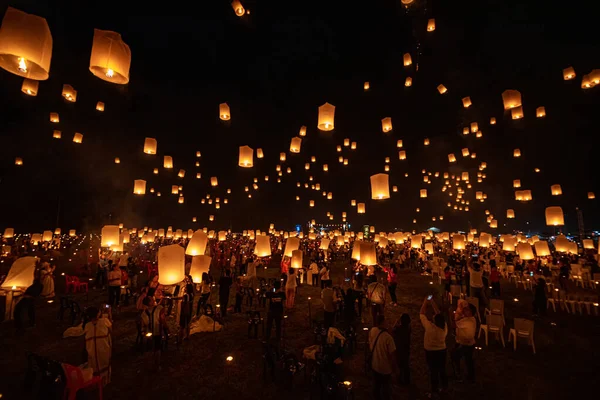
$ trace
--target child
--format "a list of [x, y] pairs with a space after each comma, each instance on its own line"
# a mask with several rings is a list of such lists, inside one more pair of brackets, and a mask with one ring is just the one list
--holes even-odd
[[394, 339], [396, 350], [398, 366], [400, 371], [399, 376], [400, 385], [410, 385], [410, 345], [411, 329], [410, 325], [411, 321], [409, 314], [404, 313], [401, 316], [399, 323], [396, 324], [393, 329], [392, 335]]
[[496, 297], [500, 297], [500, 274], [497, 269], [497, 267], [494, 263], [491, 268], [490, 277], [490, 281], [492, 289], [491, 290], [492, 296]]

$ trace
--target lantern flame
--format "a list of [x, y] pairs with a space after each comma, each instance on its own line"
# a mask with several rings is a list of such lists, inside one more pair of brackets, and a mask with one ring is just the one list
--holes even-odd
[[28, 71], [26, 61], [24, 57], [19, 57], [18, 60], [18, 64], [19, 64], [18, 68], [21, 72], [25, 73]]
[[108, 69], [106, 72], [106, 76], [109, 78], [113, 78], [114, 74], [114, 71], [112, 69]]

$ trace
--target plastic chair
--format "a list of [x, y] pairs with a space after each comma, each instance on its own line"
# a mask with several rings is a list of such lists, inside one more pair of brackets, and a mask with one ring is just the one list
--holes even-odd
[[450, 285], [450, 291], [448, 295], [449, 299], [449, 302], [452, 303], [454, 297], [461, 299], [463, 298], [462, 288], [461, 285]]
[[74, 277], [65, 274], [66, 288], [66, 293], [69, 293], [69, 289], [72, 289], [73, 293], [75, 293], [77, 289], [77, 285], [74, 280]]
[[514, 349], [516, 352], [517, 344], [517, 338], [520, 337], [528, 339], [528, 344], [532, 346], [533, 351], [534, 355], [536, 353], [535, 346], [533, 338], [534, 326], [534, 322], [535, 321], [521, 318], [514, 318], [514, 328], [510, 328], [508, 340], [509, 342], [513, 340]]
[[480, 337], [482, 330], [485, 334], [485, 338], [486, 346], [488, 345], [488, 335], [490, 332], [495, 334], [495, 336], [500, 338], [503, 347], [505, 347], [505, 342], [503, 336], [503, 331], [504, 321], [502, 316], [494, 314], [490, 314], [486, 316], [486, 324], [481, 324], [479, 331], [478, 338]]
[[88, 284], [89, 283], [80, 281], [78, 277], [74, 276], [72, 276], [72, 281], [75, 286], [73, 287], [75, 287], [74, 291], [81, 292], [79, 291], [83, 292], [85, 288], [85, 293], [88, 293]]
[[481, 325], [481, 318], [479, 308], [479, 298], [475, 297], [467, 297], [466, 299], [468, 303], [473, 305], [476, 309], [477, 312], [476, 315], [475, 315]]
[[485, 308], [484, 313], [486, 316], [486, 322], [487, 320], [487, 316], [490, 315], [497, 315], [501, 316], [504, 325], [505, 325], [504, 306], [504, 300], [496, 299], [490, 299], [490, 303], [489, 308]]
[[579, 300], [577, 296], [573, 295], [567, 295], [565, 301], [564, 301], [568, 311], [569, 305], [571, 308], [571, 312], [572, 314], [576, 314], [579, 308]]
[[559, 302], [560, 304], [559, 297], [559, 292], [554, 290], [551, 292], [552, 296], [548, 298], [547, 299], [547, 307], [548, 309], [550, 305], [552, 305], [553, 311], [556, 312], [556, 302]]
[[98, 399], [103, 400], [102, 391], [103, 388], [102, 383], [102, 378], [99, 376], [93, 376], [87, 380], [84, 376], [83, 370], [78, 367], [66, 364], [62, 364], [66, 377], [66, 385], [63, 399], [76, 400], [77, 392], [82, 389], [88, 390], [97, 385], [98, 391]]

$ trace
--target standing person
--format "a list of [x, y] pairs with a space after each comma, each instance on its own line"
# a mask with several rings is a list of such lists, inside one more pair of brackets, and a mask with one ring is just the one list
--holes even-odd
[[483, 281], [483, 272], [478, 261], [471, 264], [472, 266], [468, 267], [470, 287], [470, 296], [475, 297], [479, 299], [481, 305], [486, 305], [485, 298], [483, 291], [484, 286]]
[[333, 325], [335, 315], [336, 307], [336, 303], [338, 300], [336, 292], [332, 289], [332, 285], [331, 281], [325, 281], [325, 288], [322, 290], [321, 295], [324, 307], [324, 325], [326, 329], [327, 329]]
[[111, 270], [108, 274], [108, 283], [109, 287], [108, 300], [108, 304], [118, 307], [119, 306], [121, 290], [121, 282], [122, 274], [118, 264], [112, 264], [112, 260], [110, 260], [108, 265]]
[[86, 349], [88, 357], [88, 367], [92, 368], [95, 376], [101, 376], [103, 385], [110, 383], [111, 377], [111, 364], [112, 342], [111, 334], [112, 322], [107, 318], [102, 316], [99, 309], [95, 307], [90, 307], [85, 311], [89, 320], [85, 325], [84, 330]]
[[163, 336], [168, 335], [168, 327], [166, 321], [166, 313], [164, 307], [160, 305], [158, 305], [153, 297], [146, 297], [144, 300], [144, 305], [148, 308], [141, 314], [142, 326], [142, 331], [146, 337], [149, 335], [152, 339], [152, 348], [154, 355], [155, 368], [160, 369], [160, 361], [162, 350]]
[[194, 285], [189, 281], [184, 288], [184, 292], [181, 299], [179, 321], [180, 325], [179, 336], [179, 340], [180, 344], [183, 340], [189, 339], [190, 328], [190, 324], [192, 315], [194, 295]]
[[399, 381], [401, 385], [410, 385], [410, 359], [411, 325], [411, 320], [409, 314], [403, 313], [400, 318], [399, 323], [394, 326], [392, 333], [396, 347], [396, 353], [399, 370]]
[[220, 278], [219, 283], [219, 299], [222, 317], [226, 316], [230, 293], [230, 288], [233, 283], [231, 276], [231, 271], [228, 269], [225, 270], [225, 275]]
[[373, 328], [369, 331], [369, 347], [371, 354], [370, 365], [373, 375], [373, 398], [376, 400], [387, 400], [391, 399], [391, 379], [392, 373], [397, 373], [398, 367], [396, 357], [396, 348], [393, 337], [389, 334], [385, 328], [385, 316], [382, 314], [378, 316]]
[[294, 307], [295, 297], [297, 285], [296, 274], [294, 268], [290, 268], [289, 271], [286, 283], [286, 308], [290, 309]]
[[370, 283], [367, 288], [367, 300], [371, 306], [372, 322], [375, 327], [377, 319], [377, 315], [384, 315], [386, 293], [385, 292], [385, 286], [377, 281], [376, 275], [370, 275]]
[[[440, 313], [436, 303], [432, 301], [431, 296], [428, 296], [423, 303], [420, 312], [420, 319], [425, 330], [424, 341], [424, 345], [427, 363], [430, 371], [431, 389], [432, 391], [429, 397], [434, 397], [438, 395], [440, 379], [442, 386], [442, 390], [447, 389], [448, 383], [446, 372], [446, 345], [445, 341], [448, 330], [444, 317]], [[428, 319], [426, 315], [428, 304], [431, 304], [434, 312], [433, 322]]]
[[319, 273], [321, 282], [321, 289], [324, 289], [325, 285], [325, 282], [330, 281], [330, 273], [329, 269], [325, 264], [320, 271]]
[[388, 290], [391, 298], [391, 302], [392, 306], [396, 306], [397, 304], [396, 287], [397, 289], [397, 271], [395, 265], [392, 265], [385, 268], [386, 273], [387, 271], [387, 276]]
[[281, 281], [275, 281], [273, 290], [268, 292], [266, 296], [269, 302], [269, 307], [267, 315], [267, 323], [265, 337], [266, 342], [270, 340], [273, 322], [275, 322], [276, 330], [276, 337], [278, 341], [281, 339], [281, 327], [284, 309], [283, 304], [286, 298], [285, 293], [281, 291]]
[[103, 289], [105, 289], [107, 277], [107, 270], [106, 261], [104, 258], [100, 258], [97, 267], [96, 280], [95, 284], [96, 288], [100, 287]]
[[319, 271], [318, 266], [314, 259], [312, 259], [309, 268], [309, 270], [311, 277], [312, 286], [318, 286], [319, 275]]
[[56, 266], [48, 264], [49, 263], [44, 263], [44, 265], [40, 272], [40, 281], [43, 287], [42, 291], [40, 295], [44, 298], [55, 298], [55, 284], [54, 280], [53, 273], [56, 267]]
[[211, 292], [211, 287], [208, 274], [209, 273], [203, 272], [202, 277], [200, 293], [200, 298], [197, 305], [196, 315], [199, 316], [201, 307], [205, 307], [208, 303]]
[[500, 274], [494, 262], [494, 264], [490, 263], [491, 265], [490, 277], [491, 291], [491, 295], [495, 297], [500, 297], [501, 293], [500, 288]]
[[16, 305], [13, 312], [16, 330], [18, 334], [23, 332], [23, 314], [26, 309], [27, 311], [30, 326], [35, 326], [35, 306], [36, 300], [40, 295], [43, 289], [43, 286], [40, 281], [39, 276], [34, 276], [34, 281], [25, 291], [20, 301]]
[[476, 310], [474, 305], [470, 304], [462, 309], [462, 313], [455, 313], [456, 337], [456, 344], [451, 355], [454, 372], [457, 380], [461, 381], [460, 362], [464, 356], [467, 369], [467, 378], [471, 383], [475, 378], [475, 371], [474, 367], [473, 354], [475, 346], [476, 322], [475, 316]]

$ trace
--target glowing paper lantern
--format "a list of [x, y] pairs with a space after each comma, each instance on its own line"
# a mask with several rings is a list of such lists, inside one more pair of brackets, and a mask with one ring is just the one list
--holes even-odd
[[536, 109], [536, 117], [538, 118], [542, 118], [546, 116], [546, 114], [545, 107], [541, 106]]
[[563, 70], [563, 79], [566, 80], [571, 80], [575, 78], [577, 76], [573, 67], [568, 67], [564, 69]]
[[560, 226], [564, 225], [564, 217], [563, 212], [561, 207], [556, 206], [552, 207], [547, 207], [545, 211], [546, 223], [549, 226]]
[[365, 203], [358, 203], [357, 206], [357, 213], [362, 214], [364, 214], [366, 212], [366, 208]]
[[587, 198], [590, 199], [595, 199], [595, 193], [593, 192], [588, 192], [587, 194]]
[[402, 150], [400, 151], [399, 152], [399, 160], [406, 160], [406, 151]]
[[173, 167], [173, 160], [171, 156], [164, 156], [163, 167], [166, 169], [172, 169]]
[[427, 31], [430, 32], [434, 31], [436, 26], [435, 25], [435, 19], [431, 18], [433, 19], [429, 19], [427, 25]]
[[151, 138], [147, 137], [144, 142], [144, 147], [143, 152], [147, 154], [151, 154], [152, 155], [157, 153], [157, 141], [155, 138]]
[[468, 148], [464, 148], [460, 151], [462, 152], [462, 156], [464, 157], [468, 157], [470, 153], [469, 149]]
[[422, 198], [426, 198], [427, 196], [427, 189], [421, 189], [420, 192], [420, 197]]
[[66, 99], [67, 101], [71, 102], [75, 102], [77, 97], [77, 92], [71, 85], [65, 84], [63, 86], [62, 93], [62, 97]]
[[389, 132], [392, 130], [392, 122], [391, 117], [386, 117], [381, 120], [382, 128], [382, 130], [384, 133]]
[[539, 257], [549, 256], [551, 254], [549, 248], [548, 243], [545, 241], [538, 241], [534, 243], [534, 244], [536, 255]]
[[513, 188], [520, 188], [521, 186], [521, 181], [518, 179], [514, 180], [513, 181]]
[[466, 108], [467, 108], [471, 106], [472, 104], [470, 97], [465, 97], [462, 99], [463, 107]]
[[105, 109], [105, 104], [102, 102], [98, 101], [96, 106], [96, 110], [99, 111], [103, 112]]
[[202, 283], [202, 277], [203, 273], [209, 273], [211, 263], [212, 259], [210, 256], [204, 255], [199, 255], [192, 257], [192, 261], [190, 269], [190, 274], [192, 277], [192, 281], [197, 284]]
[[253, 156], [254, 150], [248, 146], [240, 146], [239, 149], [239, 158], [238, 165], [241, 167], [245, 168], [249, 168], [253, 167]]
[[325, 131], [330, 131], [334, 129], [334, 123], [335, 107], [327, 102], [318, 108], [318, 129]]
[[21, 91], [26, 94], [32, 96], [37, 96], [38, 91], [39, 87], [39, 81], [29, 79], [25, 78], [22, 85]]
[[360, 262], [362, 265], [369, 266], [377, 265], [376, 249], [374, 243], [364, 242], [360, 241]]
[[219, 106], [219, 116], [221, 120], [229, 120], [230, 118], [230, 109], [227, 103], [221, 103]]
[[516, 158], [521, 157], [521, 153], [520, 149], [514, 149], [513, 152], [513, 157]]
[[284, 252], [284, 256], [291, 257], [292, 257], [292, 252], [299, 249], [300, 241], [300, 239], [296, 237], [289, 237], [286, 241], [285, 251]]
[[523, 260], [532, 260], [535, 258], [531, 245], [527, 243], [518, 243], [516, 247], [516, 250], [519, 255], [519, 257]]
[[498, 223], [497, 220], [493, 219], [490, 222], [490, 228], [496, 228], [498, 227]]
[[403, 63], [405, 67], [408, 66], [410, 66], [412, 63], [412, 59], [410, 54], [409, 53], [405, 53], [403, 56]]
[[184, 178], [185, 174], [185, 170], [184, 169], [180, 169], [178, 173], [178, 177], [180, 178]]
[[218, 241], [226, 241], [227, 237], [227, 232], [225, 231], [219, 231], [218, 234]]
[[478, 130], [478, 123], [476, 122], [472, 122], [470, 125], [470, 129], [472, 133], [476, 133]]
[[367, 82], [364, 82], [363, 89], [366, 91], [370, 89], [370, 84], [367, 80]]
[[294, 250], [292, 253], [290, 267], [296, 269], [302, 268], [303, 264], [303, 252], [300, 250]]
[[72, 229], [69, 232], [69, 236], [72, 237], [76, 236], [76, 230]]
[[506, 218], [510, 219], [514, 219], [515, 217], [515, 213], [513, 209], [508, 209], [506, 214]]
[[524, 114], [523, 115], [523, 110], [522, 106], [517, 106], [519, 107], [512, 108], [511, 111], [511, 118], [514, 120], [523, 118]]
[[291, 139], [290, 148], [290, 152], [293, 153], [299, 153], [301, 148], [302, 139], [299, 137], [294, 137]]
[[233, 8], [236, 15], [236, 16], [240, 17], [244, 15], [246, 11], [245, 10], [243, 6], [239, 0], [233, 0], [231, 4], [232, 8]]
[[410, 77], [406, 77], [405, 82], [405, 87], [409, 87], [412, 86], [412, 78]]
[[440, 94], [445, 94], [447, 92], [447, 88], [442, 84], [441, 84], [437, 86], [437, 89]]
[[52, 112], [51, 114], [50, 112], [50, 121], [54, 123], [58, 123], [60, 121], [59, 116], [59, 114], [57, 113]]
[[370, 177], [371, 189], [372, 199], [381, 200], [390, 198], [389, 189], [389, 174], [377, 174]]
[[182, 281], [185, 277], [185, 252], [182, 246], [175, 244], [173, 245], [163, 246], [158, 248], [158, 268], [159, 282], [163, 285], [173, 285]]
[[254, 254], [258, 257], [267, 257], [271, 256], [271, 253], [270, 240], [268, 236], [264, 236], [260, 235], [255, 237], [256, 243], [254, 251]]
[[496, 123], [496, 119], [495, 117], [491, 117], [490, 120], [490, 125], [495, 125]]
[[73, 138], [73, 142], [79, 144], [81, 144], [83, 140], [83, 134], [79, 133], [75, 133]]
[[257, 152], [257, 158], [259, 158], [260, 159], [264, 157], [263, 149], [262, 148], [258, 148], [256, 152]]
[[321, 238], [320, 249], [321, 250], [327, 250], [329, 247], [330, 241], [329, 239], [323, 238], [322, 240]]
[[300, 130], [299, 131], [299, 136], [303, 137], [306, 136], [307, 129], [306, 126], [301, 126]]
[[23, 12], [12, 7], [8, 7], [0, 27], [0, 67], [16, 75], [35, 80], [44, 80], [48, 79], [52, 54], [52, 36], [46, 20], [41, 17]]
[[144, 180], [135, 180], [134, 182], [134, 186], [133, 193], [139, 195], [144, 195], [146, 191], [146, 181]]
[[448, 160], [451, 164], [452, 163], [456, 162], [456, 158], [454, 154], [452, 153], [450, 154], [448, 154]]
[[14, 236], [14, 228], [5, 228], [3, 236], [3, 238], [7, 239], [15, 237]]
[[19, 166], [23, 165], [23, 161], [22, 158], [18, 157], [16, 157], [15, 160], [15, 165]]
[[562, 195], [562, 190], [560, 185], [556, 184], [551, 186], [551, 194], [554, 196]]
[[516, 90], [505, 90], [502, 94], [503, 105], [505, 110], [513, 109], [522, 105], [521, 93]]
[[101, 247], [109, 247], [115, 244], [118, 244], [119, 242], [120, 233], [118, 225], [105, 225], [101, 231]]
[[418, 249], [422, 247], [423, 240], [423, 236], [421, 235], [413, 235], [411, 238], [411, 248], [413, 248]]
[[595, 249], [595, 247], [592, 239], [584, 239], [582, 242], [584, 250], [585, 249]]
[[118, 84], [127, 84], [129, 81], [129, 72], [131, 61], [131, 52], [129, 47], [122, 39], [120, 34], [115, 32], [95, 29], [89, 69], [95, 76], [106, 81]]

